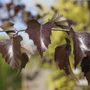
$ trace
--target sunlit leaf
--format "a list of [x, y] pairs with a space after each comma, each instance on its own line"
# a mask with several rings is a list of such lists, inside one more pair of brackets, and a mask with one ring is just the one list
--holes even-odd
[[14, 26], [14, 24], [8, 21], [4, 21], [2, 25], [0, 27], [1, 29], [2, 27], [3, 31], [7, 31], [6, 32], [11, 39], [14, 35], [15, 35], [17, 31]]
[[62, 17], [64, 16], [60, 14], [55, 14], [50, 21], [54, 22], [56, 26], [57, 26], [63, 29], [67, 29], [69, 32], [69, 26], [66, 18]]
[[22, 43], [20, 50], [21, 48], [21, 53], [26, 53], [30, 59], [31, 55], [35, 54], [34, 53], [34, 50], [30, 49], [33, 48], [28, 45], [23, 45]]

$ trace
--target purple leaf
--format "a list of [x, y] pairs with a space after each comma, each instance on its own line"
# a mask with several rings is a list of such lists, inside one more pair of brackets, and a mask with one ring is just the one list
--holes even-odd
[[21, 57], [22, 59], [21, 64], [21, 68], [25, 68], [26, 65], [29, 60], [29, 59], [26, 53], [22, 53]]
[[84, 57], [89, 56], [90, 56], [90, 42], [89, 37], [90, 39], [90, 33], [88, 32], [79, 32], [73, 31], [72, 27], [69, 33], [73, 41], [74, 45], [74, 52], [73, 50], [75, 61], [75, 68], [77, 66], [79, 62], [83, 60]]
[[26, 53], [22, 53], [21, 56], [21, 61], [22, 59], [20, 69], [17, 75], [17, 76], [20, 75], [21, 69], [22, 71], [23, 67], [24, 69], [29, 60], [29, 58]]
[[7, 40], [1, 40], [0, 43], [0, 52], [5, 60], [9, 65], [10, 66], [14, 69], [17, 69], [20, 59], [21, 61], [21, 57], [20, 46], [21, 48], [20, 42], [22, 39], [22, 37], [20, 36], [18, 36], [11, 39]]
[[47, 22], [47, 23], [43, 25], [39, 25], [41, 24], [39, 23], [35, 20], [31, 20], [29, 23], [29, 25], [27, 29], [26, 28], [26, 33], [28, 33], [30, 39], [32, 39], [37, 47], [37, 49], [38, 49], [41, 56], [42, 56], [44, 51], [47, 50], [48, 46], [51, 42], [50, 38], [51, 32], [51, 28], [55, 26], [52, 22]]
[[83, 59], [84, 55], [84, 54], [81, 47], [80, 46], [82, 45], [80, 41], [78, 32], [74, 32], [72, 28], [71, 29], [69, 33], [73, 41], [74, 47], [73, 53], [74, 55], [74, 59], [75, 61], [74, 66], [76, 67], [81, 60]]
[[87, 57], [84, 57], [81, 63], [82, 72], [84, 72], [84, 76], [86, 76], [86, 75], [90, 70], [89, 66], [90, 68], [90, 57], [89, 56], [85, 56]]
[[74, 74], [73, 74], [70, 64], [69, 60], [69, 56], [71, 52], [71, 48], [69, 39], [66, 39], [67, 43], [68, 44], [66, 44], [56, 47], [55, 52], [55, 61], [57, 65], [58, 65], [60, 69], [65, 71], [66, 73], [71, 75], [74, 79], [74, 80], [78, 81]]

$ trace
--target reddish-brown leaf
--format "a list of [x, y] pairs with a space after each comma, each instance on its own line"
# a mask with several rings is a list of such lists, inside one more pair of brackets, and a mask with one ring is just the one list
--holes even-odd
[[51, 21], [54, 22], [55, 25], [65, 30], [66, 28], [69, 32], [69, 25], [67, 19], [63, 17], [64, 16], [60, 14], [56, 14], [52, 17]]
[[72, 28], [71, 27], [70, 34], [73, 41], [74, 47], [74, 51], [73, 49], [75, 64], [74, 62], [75, 68], [77, 66], [79, 62], [83, 59], [84, 55], [80, 46], [81, 46], [81, 43], [79, 39], [78, 32], [74, 32]]
[[89, 56], [90, 56], [90, 42], [89, 37], [90, 39], [90, 33], [88, 32], [76, 32], [72, 30], [74, 29], [71, 29], [70, 34], [71, 32], [71, 36], [73, 40], [74, 44], [74, 49], [75, 63], [75, 68], [78, 64], [84, 57]]
[[14, 16], [16, 16], [19, 11], [20, 11], [21, 7], [20, 5], [16, 5], [15, 7], [14, 5]]
[[21, 62], [20, 69], [17, 75], [17, 76], [20, 75], [21, 69], [22, 71], [23, 67], [24, 69], [29, 60], [29, 58], [26, 53], [22, 53], [21, 56]]
[[22, 53], [21, 57], [22, 59], [21, 64], [21, 68], [25, 68], [26, 65], [29, 60], [29, 59], [26, 53]]
[[[69, 56], [71, 52], [71, 49], [70, 42], [66, 42], [68, 43], [57, 47], [56, 46], [55, 53], [55, 61], [57, 65], [58, 65], [60, 69], [65, 71], [66, 73], [71, 75], [76, 81], [77, 79], [73, 73], [71, 68], [69, 60]], [[67, 40], [69, 41], [68, 38]]]
[[90, 56], [89, 51], [90, 53], [90, 39], [89, 41], [90, 37], [90, 33], [88, 32], [78, 32], [76, 33], [80, 42], [80, 46], [84, 54], [84, 56], [88, 56], [86, 55]]
[[20, 42], [22, 39], [22, 37], [21, 36], [17, 36], [17, 37], [12, 38], [14, 39], [5, 40], [1, 40], [0, 43], [0, 52], [5, 60], [9, 65], [10, 66], [14, 69], [17, 69], [20, 59], [21, 61], [21, 57], [20, 46], [21, 48]]
[[51, 42], [50, 38], [51, 32], [51, 28], [55, 26], [52, 22], [47, 22], [46, 24], [42, 25], [35, 20], [31, 20], [29, 23], [27, 30], [26, 28], [26, 33], [28, 33], [30, 39], [32, 39], [37, 47], [37, 49], [38, 49], [41, 56], [42, 56], [44, 51], [47, 50], [48, 46]]
[[81, 67], [82, 71], [84, 74], [84, 75], [88, 81], [88, 84], [90, 84], [90, 56], [85, 56], [87, 57], [84, 57], [81, 63]]
[[[61, 71], [63, 68], [64, 70], [67, 69], [67, 62], [69, 59], [66, 49], [66, 45], [67, 47], [66, 43], [65, 45], [63, 45], [56, 47], [55, 52], [55, 60], [56, 64], [60, 67]], [[69, 72], [68, 70], [67, 72]]]
[[81, 63], [81, 68], [83, 73], [84, 71], [84, 76], [86, 76], [86, 75], [90, 70], [90, 57], [89, 56], [85, 56], [87, 57], [84, 57]]

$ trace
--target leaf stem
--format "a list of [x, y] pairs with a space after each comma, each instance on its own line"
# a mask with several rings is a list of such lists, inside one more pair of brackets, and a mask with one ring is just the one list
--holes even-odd
[[53, 31], [71, 31], [69, 29], [65, 29], [57, 28], [52, 28]]
[[[25, 31], [25, 30], [15, 30], [15, 31], [17, 31], [17, 33]], [[0, 31], [0, 32], [4, 32], [11, 31], [12, 33], [13, 30], [8, 30], [6, 31]]]

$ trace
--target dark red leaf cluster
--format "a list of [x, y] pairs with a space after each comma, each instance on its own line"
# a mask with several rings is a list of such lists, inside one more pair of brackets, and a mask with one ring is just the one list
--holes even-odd
[[[90, 46], [90, 42], [89, 37], [90, 39], [90, 33], [88, 32], [84, 32], [74, 31], [72, 27], [70, 26], [78, 24], [77, 22], [69, 19], [64, 18], [63, 15], [57, 14], [54, 15], [51, 20], [50, 20], [46, 23], [42, 25], [36, 20], [40, 20], [41, 19], [49, 13], [44, 13], [40, 15], [40, 13], [37, 13], [37, 15], [31, 15], [33, 14], [29, 11], [27, 11], [25, 10], [26, 6], [24, 4], [20, 5], [16, 5], [14, 4], [14, 0], [11, 0], [11, 2], [5, 4], [4, 6], [1, 2], [0, 5], [0, 9], [3, 8], [1, 9], [7, 8], [5, 9], [8, 15], [7, 16], [9, 17], [5, 18], [0, 18], [0, 19], [3, 23], [0, 27], [1, 28], [7, 33], [10, 38], [11, 39], [5, 40], [0, 40], [0, 52], [2, 55], [2, 56], [8, 64], [10, 66], [14, 69], [17, 69], [19, 65], [19, 62], [21, 62], [21, 67], [20, 69], [24, 68], [29, 60], [32, 53], [30, 50], [25, 47], [24, 48], [20, 42], [22, 41], [22, 37], [19, 35], [17, 34], [19, 33], [13, 26], [14, 24], [7, 21], [9, 20], [14, 21], [15, 17], [18, 17], [18, 14], [20, 14], [23, 22], [27, 25], [27, 28], [25, 32], [29, 35], [29, 38], [33, 40], [35, 45], [36, 45], [40, 55], [43, 57], [43, 52], [44, 52], [48, 49], [48, 45], [52, 43], [51, 42], [50, 38], [52, 30], [58, 31], [62, 31], [61, 30], [67, 33], [69, 38], [65, 38], [66, 42], [66, 44], [58, 46], [55, 49], [55, 53], [54, 58], [56, 63], [59, 67], [60, 69], [65, 71], [69, 76], [69, 74], [76, 80], [77, 80], [71, 68], [69, 57], [70, 56], [72, 52], [71, 43], [71, 38], [73, 42], [73, 46], [74, 64], [75, 69], [80, 62], [81, 64], [82, 73], [83, 72], [88, 81], [89, 84], [90, 82]], [[42, 11], [44, 9], [42, 5], [38, 4], [34, 5], [40, 10]], [[54, 13], [57, 13], [59, 11], [52, 6], [51, 9]], [[88, 8], [90, 11], [90, 0], [87, 0]], [[76, 0], [72, 3], [77, 4], [77, 2]], [[64, 9], [67, 13], [68, 11], [68, 9]], [[85, 30], [87, 28], [85, 24], [84, 26]], [[65, 0], [66, 3], [67, 0]], [[32, 8], [31, 6], [30, 10]], [[10, 12], [14, 11], [13, 12], [13, 13]], [[3, 22], [4, 21], [6, 22]]]
[[[90, 33], [88, 32], [86, 32], [74, 31], [70, 24], [69, 23], [71, 22], [67, 22], [69, 21], [65, 19], [60, 15], [56, 15], [50, 20], [52, 21], [56, 24], [55, 25], [61, 28], [62, 28], [62, 30], [66, 32], [67, 33], [68, 33], [69, 38], [71, 38], [73, 42], [73, 46], [74, 50], [73, 48], [74, 60], [74, 67], [76, 68], [79, 63], [81, 62], [81, 66], [82, 70], [88, 81], [89, 84], [90, 82], [89, 74], [90, 68], [89, 70], [90, 66], [90, 61], [89, 61], [90, 59], [87, 60], [87, 57], [90, 58], [90, 42], [89, 37], [90, 39]], [[76, 81], [77, 79], [73, 73], [71, 69], [70, 63], [69, 60], [69, 56], [71, 53], [71, 48], [70, 50], [71, 46], [70, 41], [69, 39], [66, 39], [66, 43], [67, 44], [56, 47], [55, 52], [55, 61], [57, 65], [58, 65], [60, 69], [65, 71], [66, 73], [71, 75]], [[68, 44], [68, 49], [67, 47]], [[63, 27], [64, 25], [64, 29]]]
[[[73, 42], [73, 47], [74, 63], [75, 69], [80, 62], [81, 62], [81, 66], [82, 70], [88, 81], [90, 84], [90, 77], [89, 79], [90, 69], [90, 42], [89, 37], [90, 39], [90, 33], [88, 32], [80, 32], [74, 31], [67, 19], [62, 16], [63, 15], [56, 14], [53, 16], [51, 20], [50, 20], [46, 23], [42, 25], [38, 21], [33, 19], [31, 20], [30, 21], [31, 14], [28, 12], [24, 12], [23, 17], [25, 17], [25, 19], [27, 23], [27, 28], [25, 32], [29, 35], [29, 38], [33, 40], [35, 45], [36, 45], [40, 55], [43, 57], [43, 52], [44, 52], [48, 49], [48, 45], [52, 43], [51, 42], [50, 38], [52, 30], [55, 29], [59, 31], [61, 30], [67, 33], [68, 34], [68, 38], [65, 38], [66, 42], [66, 44], [62, 45], [56, 47], [55, 52], [54, 58], [56, 63], [59, 67], [60, 69], [65, 71], [68, 75], [70, 74], [76, 81], [77, 79], [74, 74], [71, 68], [69, 57], [71, 54], [72, 49], [71, 46], [71, 38]], [[11, 27], [13, 27], [13, 24], [11, 23], [5, 22], [7, 23], [3, 23], [0, 27], [9, 35], [10, 39], [6, 40], [1, 40], [0, 43], [0, 52], [5, 60], [13, 69], [17, 69], [20, 61], [21, 63], [21, 69], [25, 67], [30, 58], [29, 57], [32, 53], [20, 44], [21, 40], [22, 42], [22, 37], [17, 34], [20, 33], [16, 30], [11, 30]], [[15, 8], [15, 12], [16, 14], [18, 13], [21, 6], [16, 6]], [[43, 9], [40, 5], [37, 5], [38, 8]], [[11, 37], [10, 33], [11, 33], [14, 32], [14, 33]], [[11, 7], [8, 7], [8, 11], [10, 8]], [[7, 27], [8, 26], [10, 27]]]

